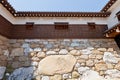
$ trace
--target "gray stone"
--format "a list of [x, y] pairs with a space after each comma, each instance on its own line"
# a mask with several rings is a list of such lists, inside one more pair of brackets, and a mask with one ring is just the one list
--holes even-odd
[[39, 48], [35, 48], [34, 50], [35, 52], [39, 52], [43, 49]]
[[99, 77], [99, 73], [95, 71], [91, 70], [87, 70], [89, 71], [84, 72], [82, 76], [81, 75], [81, 80], [103, 80], [104, 78], [100, 76]]
[[51, 55], [59, 54], [57, 52], [53, 51], [47, 51], [46, 54]]
[[23, 48], [17, 48], [13, 49], [10, 56], [23, 56], [24, 54]]
[[87, 54], [85, 55], [89, 54], [88, 55], [92, 53], [92, 51], [88, 49], [85, 49], [81, 50], [82, 55], [83, 54]]
[[24, 51], [25, 55], [28, 55], [31, 51], [32, 53], [33, 49], [29, 47], [25, 48]]
[[23, 48], [27, 48], [31, 46], [27, 43], [25, 43], [22, 45]]
[[6, 68], [7, 67], [0, 67], [0, 80], [3, 78]]
[[88, 70], [90, 70], [90, 68], [88, 67], [79, 67], [78, 70], [79, 74], [82, 74]]
[[24, 67], [17, 69], [9, 76], [8, 80], [32, 80], [33, 76], [33, 67], [23, 68]]
[[105, 52], [103, 57], [103, 61], [107, 63], [118, 63], [119, 60], [111, 53], [109, 52]]
[[71, 73], [67, 73], [69, 74], [63, 74], [62, 78], [63, 76], [63, 79], [67, 79], [72, 78]]
[[4, 55], [8, 57], [9, 55], [9, 51], [7, 50], [3, 50]]
[[113, 70], [108, 70], [104, 73], [107, 75], [111, 77], [112, 78], [120, 78], [120, 71], [116, 69], [111, 69]]
[[41, 60], [38, 67], [39, 74], [52, 75], [57, 74], [61, 74], [68, 73], [72, 71], [74, 64], [75, 66], [76, 61], [75, 57], [71, 55], [52, 55], [54, 56], [49, 56]]
[[65, 49], [61, 49], [59, 52], [59, 54], [63, 54], [64, 55], [68, 54], [68, 51]]
[[72, 44], [71, 42], [71, 47], [77, 47], [81, 45], [77, 42], [73, 42]]
[[42, 79], [40, 80], [49, 80], [51, 79], [47, 76], [42, 76]]
[[35, 42], [36, 43], [40, 41], [39, 39], [25, 39], [25, 42], [31, 43]]
[[53, 44], [46, 44], [46, 46], [44, 46], [48, 49], [51, 49], [53, 46]]

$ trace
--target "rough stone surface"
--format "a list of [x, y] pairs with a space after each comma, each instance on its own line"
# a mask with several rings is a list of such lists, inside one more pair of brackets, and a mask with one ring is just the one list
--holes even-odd
[[98, 71], [103, 70], [107, 70], [107, 66], [104, 62], [100, 62], [100, 63], [95, 64], [95, 69]]
[[32, 80], [33, 76], [33, 67], [30, 67], [26, 68], [21, 68], [17, 69], [9, 76], [8, 80]]
[[24, 53], [23, 48], [16, 48], [14, 49], [13, 49], [10, 56], [20, 56], [24, 55]]
[[59, 54], [54, 51], [47, 51], [46, 54], [50, 55], [54, 54], [52, 55]]
[[55, 75], [51, 77], [50, 76], [50, 80], [62, 80], [62, 76], [60, 75]]
[[84, 72], [82, 76], [81, 75], [81, 80], [103, 80], [103, 79], [100, 75], [99, 77], [99, 73], [95, 71], [91, 70], [87, 70], [89, 71]]
[[43, 52], [38, 52], [37, 55], [37, 57], [42, 58], [43, 58], [47, 55]]
[[88, 60], [87, 62], [86, 60], [86, 65], [89, 66], [93, 66], [94, 65], [94, 61], [92, 60]]
[[104, 73], [107, 75], [111, 77], [112, 78], [120, 78], [120, 71], [116, 69], [110, 69], [112, 70], [108, 70]]
[[53, 75], [57, 73], [60, 74], [67, 73], [72, 71], [74, 64], [75, 66], [76, 60], [74, 57], [75, 56], [69, 55], [55, 55], [53, 56], [49, 56], [40, 61], [38, 68], [39, 74]]
[[0, 80], [3, 78], [6, 68], [7, 67], [0, 67]]
[[79, 75], [80, 74], [82, 74], [88, 70], [90, 70], [90, 68], [88, 67], [82, 67], [78, 68]]
[[47, 76], [42, 76], [41, 80], [49, 80], [51, 79]]
[[80, 51], [76, 50], [71, 50], [70, 53], [71, 55], [78, 56], [80, 55]]
[[65, 49], [61, 49], [59, 53], [59, 54], [63, 54], [64, 55], [68, 54], [68, 51]]
[[79, 78], [80, 74], [76, 71], [72, 72], [72, 78]]
[[118, 63], [119, 60], [111, 53], [109, 52], [105, 52], [103, 58], [104, 62], [109, 63]]

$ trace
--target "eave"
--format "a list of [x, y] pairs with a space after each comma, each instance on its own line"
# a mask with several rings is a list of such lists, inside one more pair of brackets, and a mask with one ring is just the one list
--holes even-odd
[[108, 10], [117, 0], [110, 0], [103, 8], [101, 11], [102, 12], [107, 12]]
[[114, 26], [110, 29], [106, 31], [105, 32], [105, 36], [108, 37], [112, 37], [113, 38], [120, 34], [120, 22]]

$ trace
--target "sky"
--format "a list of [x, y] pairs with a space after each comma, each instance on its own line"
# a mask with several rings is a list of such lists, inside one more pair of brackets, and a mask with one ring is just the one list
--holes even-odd
[[69, 11], [74, 12], [99, 12], [106, 4], [109, 0], [8, 0], [13, 7], [14, 7], [16, 11], [44, 11], [42, 12], [47, 11], [45, 12], [52, 11], [50, 12], [54, 11], [61, 12], [59, 11], [64, 12], [71, 12]]

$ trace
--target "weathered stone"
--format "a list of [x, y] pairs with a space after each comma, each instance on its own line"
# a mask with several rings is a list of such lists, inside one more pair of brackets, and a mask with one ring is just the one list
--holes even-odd
[[33, 70], [34, 72], [33, 67], [29, 67], [27, 68], [21, 68], [17, 69], [9, 76], [8, 80], [32, 80], [33, 76]]
[[35, 56], [36, 54], [36, 52], [32, 52], [28, 55], [31, 57]]
[[37, 43], [41, 40], [37, 39], [25, 39], [25, 42], [30, 43]]
[[49, 80], [51, 79], [47, 76], [42, 76], [41, 80]]
[[20, 56], [19, 59], [19, 61], [27, 61], [28, 59], [28, 57], [26, 56]]
[[92, 53], [92, 51], [87, 49], [85, 49], [81, 50], [82, 55], [83, 54], [87, 54], [85, 55], [89, 54], [88, 55]]
[[35, 52], [39, 52], [43, 49], [39, 48], [35, 48], [34, 50]]
[[103, 79], [100, 75], [99, 77], [99, 73], [95, 71], [91, 70], [87, 70], [89, 71], [84, 72], [82, 76], [81, 75], [81, 80], [103, 80]]
[[90, 54], [89, 57], [91, 59], [95, 59], [96, 57], [96, 55], [94, 54]]
[[103, 70], [107, 70], [107, 65], [105, 63], [101, 62], [96, 64], [95, 65], [95, 69], [98, 71]]
[[113, 64], [107, 63], [108, 70], [109, 69], [113, 69], [114, 68]]
[[46, 54], [51, 55], [59, 54], [57, 52], [53, 51], [47, 51]]
[[37, 44], [34, 43], [30, 45], [31, 48], [35, 48], [39, 47], [39, 46], [38, 42]]
[[12, 63], [12, 67], [14, 68], [18, 68], [21, 67], [20, 64], [20, 62], [16, 61]]
[[4, 54], [3, 53], [2, 49], [0, 47], [0, 55]]
[[89, 59], [89, 56], [87, 55], [82, 55], [78, 57], [81, 59], [85, 59], [85, 60]]
[[24, 54], [23, 48], [17, 48], [13, 49], [10, 56], [23, 56]]
[[86, 66], [93, 66], [94, 65], [94, 61], [93, 60], [89, 60], [87, 61], [86, 62]]
[[79, 75], [80, 74], [82, 74], [88, 70], [90, 70], [90, 68], [88, 67], [82, 67], [78, 68]]
[[60, 75], [55, 75], [51, 77], [50, 76], [50, 80], [62, 80], [62, 76]]
[[108, 50], [106, 51], [111, 52], [115, 50], [112, 48], [108, 48]]
[[120, 71], [115, 69], [111, 69], [113, 70], [108, 70], [104, 73], [107, 75], [111, 77], [112, 78], [120, 78]]
[[2, 80], [6, 69], [6, 67], [1, 67], [0, 65], [0, 80]]
[[29, 67], [31, 63], [31, 61], [25, 61], [23, 65], [25, 67]]
[[72, 44], [71, 42], [71, 47], [75, 47], [81, 45], [77, 42], [73, 42]]
[[75, 66], [75, 68], [79, 68], [81, 66], [80, 63], [76, 63]]
[[16, 40], [15, 39], [11, 39], [10, 38], [9, 43], [12, 44], [16, 43]]
[[3, 55], [1, 55], [0, 58], [1, 61], [6, 61], [7, 60], [7, 56]]
[[69, 74], [63, 74], [62, 78], [65, 79], [67, 79], [72, 78], [71, 73], [67, 73]]
[[6, 66], [7, 65], [7, 61], [0, 61], [0, 66]]
[[79, 78], [80, 74], [78, 72], [74, 71], [72, 73], [72, 78]]
[[98, 48], [97, 50], [104, 52], [108, 50], [105, 48]]
[[38, 58], [43, 58], [47, 55], [43, 52], [38, 52], [37, 55]]
[[27, 43], [25, 43], [22, 45], [23, 48], [27, 48], [31, 46]]
[[98, 50], [92, 50], [92, 53], [95, 54], [104, 54], [104, 53]]
[[65, 49], [61, 49], [59, 52], [59, 54], [63, 54], [64, 55], [68, 54], [68, 51]]
[[116, 69], [120, 70], [120, 61], [119, 63], [115, 65], [115, 69]]
[[34, 61], [38, 61], [41, 60], [37, 57], [32, 57], [31, 60]]
[[103, 55], [96, 55], [96, 59], [102, 59], [103, 57]]
[[46, 44], [45, 48], [46, 47], [48, 49], [49, 49], [53, 48], [53, 44]]
[[9, 55], [9, 50], [3, 50], [3, 54], [8, 57]]
[[118, 59], [111, 53], [110, 52], [106, 52], [105, 51], [104, 56], [103, 58], [104, 62], [109, 63], [118, 63]]
[[40, 61], [38, 68], [39, 74], [53, 75], [58, 73], [59, 74], [67, 73], [72, 71], [74, 64], [75, 66], [76, 61], [75, 57], [71, 55], [52, 55], [54, 56], [49, 56]]
[[35, 62], [35, 61], [30, 64], [33, 66], [38, 66], [38, 62]]
[[12, 45], [13, 46], [11, 47], [18, 48], [22, 45], [20, 43], [16, 43]]
[[29, 53], [33, 52], [33, 49], [29, 47], [25, 48], [24, 51], [25, 55], [29, 55]]
[[80, 55], [80, 51], [76, 50], [71, 50], [70, 53], [71, 55], [78, 56]]

